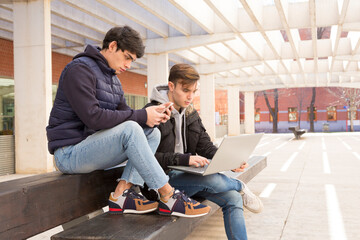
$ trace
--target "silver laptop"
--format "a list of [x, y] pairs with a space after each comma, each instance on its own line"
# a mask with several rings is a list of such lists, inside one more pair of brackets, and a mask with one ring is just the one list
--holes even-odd
[[253, 151], [263, 135], [263, 133], [255, 134], [235, 136], [229, 136], [224, 138], [212, 160], [211, 160], [209, 164], [202, 167], [197, 168], [192, 166], [168, 166], [168, 168], [172, 169], [186, 172], [199, 175], [207, 175], [229, 170], [235, 169], [241, 166], [245, 162], [249, 159], [249, 157]]

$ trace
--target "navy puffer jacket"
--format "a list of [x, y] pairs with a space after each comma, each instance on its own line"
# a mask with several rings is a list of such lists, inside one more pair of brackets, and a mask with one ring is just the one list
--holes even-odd
[[101, 53], [99, 49], [89, 45], [83, 53], [77, 55], [64, 69], [60, 77], [58, 89], [47, 127], [48, 149], [52, 155], [57, 148], [76, 144], [80, 142], [90, 135], [99, 130], [112, 128], [121, 123], [128, 120], [132, 120], [138, 122], [143, 128], [146, 124], [147, 118], [146, 110], [142, 109], [138, 110], [131, 109], [126, 103], [121, 84], [115, 73], [115, 70], [110, 68], [107, 61]]

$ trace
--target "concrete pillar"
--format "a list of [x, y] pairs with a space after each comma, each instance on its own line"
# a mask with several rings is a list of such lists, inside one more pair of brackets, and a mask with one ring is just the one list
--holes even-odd
[[245, 122], [244, 120], [245, 126], [245, 132], [246, 134], [250, 134], [255, 133], [255, 126], [254, 109], [255, 105], [254, 98], [254, 92], [246, 92], [244, 93], [245, 111]]
[[49, 172], [53, 170], [53, 164], [52, 157], [48, 152], [47, 147], [46, 128], [52, 104], [51, 97], [52, 93], [51, 86], [52, 82], [51, 63], [51, 37], [50, 0], [33, 0], [31, 1], [13, 1], [13, 8], [14, 68], [15, 90], [15, 143], [16, 173], [38, 173]]
[[166, 53], [167, 54], [162, 54], [158, 55], [150, 54], [147, 55], [147, 81], [148, 99], [150, 102], [150, 97], [153, 89], [155, 85], [162, 84], [167, 84], [168, 82], [169, 69], [168, 66], [168, 54]]
[[200, 108], [201, 118], [204, 125], [208, 133], [212, 140], [214, 140], [216, 135], [215, 124], [215, 93], [214, 76], [215, 75], [212, 74], [208, 75], [201, 75], [200, 78]]
[[227, 91], [228, 95], [228, 135], [231, 136], [236, 136], [240, 134], [240, 109], [239, 100], [240, 102], [239, 95], [239, 88], [234, 86], [232, 87], [228, 87]]

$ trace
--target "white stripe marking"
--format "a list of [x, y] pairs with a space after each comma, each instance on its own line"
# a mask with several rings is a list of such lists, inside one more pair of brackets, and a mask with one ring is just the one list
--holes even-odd
[[324, 140], [324, 138], [322, 138], [322, 149], [325, 150], [326, 150], [326, 146]]
[[271, 142], [267, 142], [259, 145], [257, 145], [257, 148], [260, 147], [264, 146], [270, 143]]
[[323, 170], [325, 174], [330, 174], [331, 172], [328, 159], [328, 156], [326, 152], [323, 152]]
[[283, 143], [274, 149], [276, 149], [277, 150], [286, 145], [288, 143], [286, 142]]
[[325, 187], [326, 198], [327, 206], [328, 217], [329, 231], [330, 236], [332, 240], [345, 240], [347, 239], [344, 227], [344, 225], [340, 209], [336, 192], [334, 185], [330, 184], [326, 184]]
[[294, 152], [290, 157], [285, 163], [282, 167], [280, 171], [284, 172], [287, 171], [287, 170], [292, 162], [295, 158], [297, 156], [298, 152]]
[[298, 150], [302, 150], [306, 142], [304, 142], [299, 146]]
[[354, 154], [356, 158], [360, 160], [360, 156], [357, 152], [353, 152], [353, 154]]
[[260, 194], [259, 197], [265, 198], [269, 198], [274, 189], [275, 189], [276, 185], [275, 183], [269, 183], [265, 188]]
[[352, 150], [352, 148], [344, 141], [340, 138], [338, 136], [338, 140], [342, 142], [342, 143], [348, 150]]
[[271, 152], [266, 152], [266, 153], [262, 155], [267, 156], [271, 154]]
[[356, 137], [352, 137], [354, 140], [359, 141], [360, 141], [360, 138]]

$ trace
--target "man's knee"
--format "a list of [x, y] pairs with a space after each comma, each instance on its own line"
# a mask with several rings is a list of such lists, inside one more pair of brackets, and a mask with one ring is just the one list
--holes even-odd
[[243, 208], [243, 200], [241, 194], [238, 192], [233, 190], [225, 193], [225, 197], [227, 201], [226, 206], [223, 207], [230, 207]]
[[145, 128], [144, 131], [147, 136], [147, 138], [156, 139], [160, 139], [161, 137], [161, 133], [159, 129], [157, 128]]
[[124, 133], [137, 134], [141, 132], [142, 134], [143, 130], [142, 128], [137, 122], [133, 121], [126, 121], [120, 124], [113, 128], [116, 130], [120, 133]]
[[215, 192], [213, 193], [221, 192], [225, 192], [229, 190], [229, 183], [226, 178], [227, 178], [225, 175], [221, 174], [211, 174], [213, 175], [208, 175], [204, 177], [202, 177], [202, 184], [206, 186], [207, 186]]

